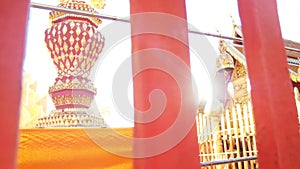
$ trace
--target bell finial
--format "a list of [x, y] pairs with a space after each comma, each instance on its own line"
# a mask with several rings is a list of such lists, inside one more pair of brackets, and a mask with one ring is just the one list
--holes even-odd
[[226, 48], [227, 48], [225, 44], [225, 41], [222, 39], [220, 39], [219, 45], [219, 49], [220, 53], [218, 57], [217, 56], [216, 64], [218, 73], [219, 72], [223, 72], [224, 70], [226, 71], [230, 71], [234, 69], [234, 61], [232, 57], [226, 52]]

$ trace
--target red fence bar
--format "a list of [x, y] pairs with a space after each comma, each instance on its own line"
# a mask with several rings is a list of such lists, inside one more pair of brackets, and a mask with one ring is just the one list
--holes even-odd
[[132, 54], [134, 94], [135, 120], [134, 135], [136, 139], [134, 141], [134, 167], [147, 169], [160, 168], [180, 169], [185, 168], [193, 169], [200, 168], [199, 151], [195, 122], [195, 105], [193, 100], [193, 96], [191, 78], [188, 39], [188, 31], [186, 17], [185, 0], [154, 0], [150, 1], [142, 0], [130, 0], [131, 10], [132, 44]]
[[254, 116], [256, 125], [256, 134], [258, 153], [259, 169], [300, 169], [300, 140], [296, 106], [293, 94], [292, 85], [289, 76], [283, 41], [279, 24], [277, 9], [275, 0], [239, 0], [238, 3], [242, 26], [247, 64], [251, 87], [251, 95], [252, 99]]
[[19, 113], [19, 108], [20, 104], [22, 71], [23, 59], [25, 48], [26, 27], [27, 23], [29, 7], [29, 1], [27, 0], [12, 1], [8, 0], [2, 0], [0, 8], [0, 25], [1, 29], [0, 34], [1, 39], [0, 42], [0, 83], [1, 81], [0, 90], [0, 105], [1, 109], [0, 114], [1, 114], [0, 123], [0, 164], [1, 168], [9, 169], [16, 168], [17, 149]]

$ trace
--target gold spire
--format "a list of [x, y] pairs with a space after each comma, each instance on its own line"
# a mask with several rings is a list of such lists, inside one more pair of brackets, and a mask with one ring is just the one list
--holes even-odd
[[230, 19], [231, 17], [233, 27], [236, 27], [237, 25], [232, 15], [230, 13]]

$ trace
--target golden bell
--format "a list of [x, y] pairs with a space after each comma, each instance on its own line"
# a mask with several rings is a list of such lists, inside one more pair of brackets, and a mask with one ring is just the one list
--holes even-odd
[[226, 46], [224, 45], [224, 41], [220, 41], [220, 45], [219, 50], [220, 48], [220, 53], [216, 60], [217, 73], [218, 72], [223, 72], [224, 70], [226, 71], [230, 71], [234, 69], [234, 61], [232, 57], [227, 53], [226, 52]]

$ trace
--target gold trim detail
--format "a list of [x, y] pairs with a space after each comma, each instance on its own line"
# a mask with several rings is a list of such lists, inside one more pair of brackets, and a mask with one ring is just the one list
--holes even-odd
[[87, 79], [85, 81], [84, 79], [80, 81], [76, 78], [75, 78], [71, 80], [68, 79], [64, 82], [60, 80], [57, 81], [54, 85], [55, 86], [49, 87], [49, 94], [53, 93], [54, 92], [63, 90], [68, 89], [80, 89], [87, 90], [95, 94], [97, 93], [97, 91], [95, 87], [93, 87], [93, 85], [91, 81]]
[[36, 127], [40, 128], [47, 127], [107, 127], [102, 117], [93, 115], [87, 113], [86, 109], [70, 108], [68, 109], [63, 111], [59, 111], [55, 110], [51, 112], [49, 116], [43, 117], [38, 119], [38, 121], [36, 125]]
[[94, 99], [90, 97], [85, 95], [61, 95], [63, 96], [52, 97], [53, 102], [55, 106], [72, 105], [83, 105], [89, 107], [91, 103], [93, 100]]
[[105, 5], [106, 5], [105, 0], [91, 0], [91, 3], [94, 8], [99, 9], [104, 9]]
[[[67, 17], [71, 17], [75, 19], [77, 18], [82, 20], [87, 20], [92, 23], [96, 26], [101, 24], [102, 23], [101, 19], [93, 17], [81, 16], [82, 15], [69, 14], [62, 12], [52, 11], [51, 10], [49, 19], [51, 25], [55, 22], [59, 20]], [[85, 11], [95, 13], [97, 13], [94, 8], [93, 9], [90, 5], [83, 1], [73, 0], [69, 0], [67, 1], [61, 1], [61, 3], [57, 6], [61, 7], [68, 8], [72, 9]]]

